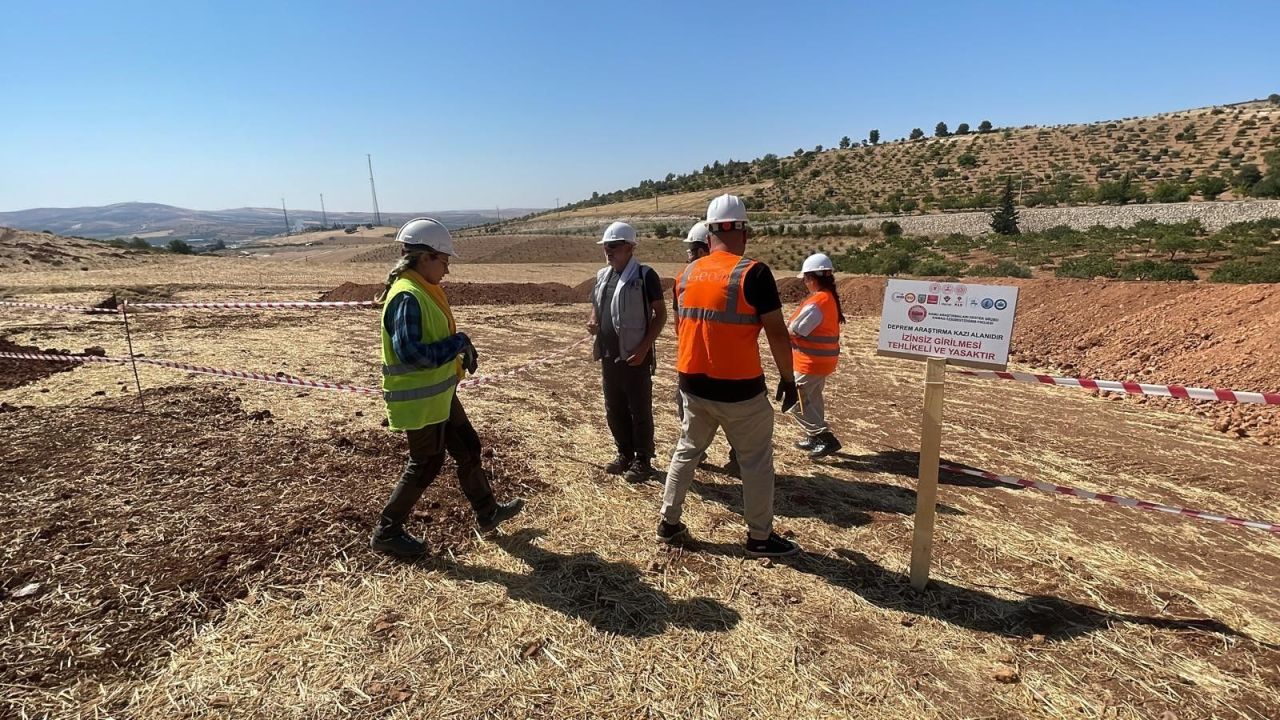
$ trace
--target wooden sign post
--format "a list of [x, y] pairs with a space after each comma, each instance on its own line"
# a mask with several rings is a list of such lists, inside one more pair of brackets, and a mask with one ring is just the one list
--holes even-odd
[[917, 590], [923, 590], [928, 582], [931, 562], [935, 512], [937, 499], [946, 359], [939, 357], [927, 358], [925, 377], [924, 403], [918, 469], [917, 504], [915, 516], [910, 571], [910, 583]]
[[1007, 364], [1018, 295], [1018, 287], [980, 285], [964, 283], [890, 279], [885, 286], [877, 355], [926, 361], [924, 402], [919, 459], [917, 498], [909, 578], [916, 590], [923, 590], [929, 580], [938, 485], [945, 371], [948, 364], [987, 369], [1004, 370]]

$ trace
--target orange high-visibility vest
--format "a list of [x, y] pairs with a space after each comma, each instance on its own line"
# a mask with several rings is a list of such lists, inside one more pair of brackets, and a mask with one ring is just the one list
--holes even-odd
[[789, 327], [806, 305], [815, 304], [822, 313], [822, 322], [807, 336], [791, 335], [791, 342], [795, 372], [810, 375], [829, 375], [834, 372], [838, 364], [840, 327], [838, 310], [834, 296], [828, 292], [821, 290], [810, 295], [792, 315], [788, 323]]
[[677, 370], [684, 374], [698, 374], [721, 380], [747, 380], [759, 377], [763, 374], [757, 338], [763, 326], [754, 307], [749, 304], [744, 294], [744, 278], [757, 261], [721, 250], [690, 263], [677, 280], [675, 288], [679, 311]]

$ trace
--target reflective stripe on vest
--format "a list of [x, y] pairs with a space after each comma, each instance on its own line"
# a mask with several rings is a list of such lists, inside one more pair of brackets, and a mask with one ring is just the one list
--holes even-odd
[[388, 402], [398, 402], [418, 400], [432, 397], [446, 391], [457, 384], [458, 379], [455, 373], [451, 373], [449, 379], [432, 385], [407, 390], [389, 391], [384, 391], [383, 399]]
[[810, 356], [821, 357], [838, 357], [840, 353], [839, 348], [825, 349], [827, 348], [814, 348], [802, 346], [796, 343], [794, 338], [791, 343], [791, 347], [796, 351]]
[[[750, 258], [743, 256], [734, 267], [729, 276], [726, 290], [727, 294], [726, 310], [722, 311], [702, 308], [680, 308], [680, 317], [685, 318], [744, 325], [761, 325], [759, 318], [756, 314], [745, 314], [739, 313], [738, 303], [740, 291], [744, 275], [753, 262]], [[690, 263], [680, 277], [682, 286], [690, 269], [695, 263]]]

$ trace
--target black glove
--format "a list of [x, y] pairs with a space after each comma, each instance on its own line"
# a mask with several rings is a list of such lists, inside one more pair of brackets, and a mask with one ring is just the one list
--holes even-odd
[[472, 344], [468, 344], [464, 349], [461, 356], [463, 367], [469, 375], [474, 375], [478, 367], [478, 353]]
[[796, 405], [799, 400], [798, 390], [795, 381], [780, 380], [775, 395], [775, 400], [781, 401], [781, 411], [786, 412]]
[[478, 362], [478, 354], [470, 339], [465, 333], [459, 332], [453, 337], [461, 341], [462, 345], [458, 356], [462, 361], [462, 367], [466, 370], [468, 374], [475, 374]]

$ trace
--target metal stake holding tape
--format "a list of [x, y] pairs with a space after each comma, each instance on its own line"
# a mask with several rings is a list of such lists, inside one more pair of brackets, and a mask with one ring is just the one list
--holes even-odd
[[132, 345], [127, 310], [127, 300], [120, 302], [119, 307], [123, 322], [125, 332], [130, 363], [133, 371], [140, 409], [145, 412], [145, 402], [142, 395], [142, 390], [134, 352]]
[[929, 357], [926, 364], [924, 401], [918, 471], [917, 504], [915, 515], [910, 572], [910, 583], [917, 590], [923, 590], [928, 583], [931, 561], [935, 513], [937, 498], [946, 360], [941, 357]]

